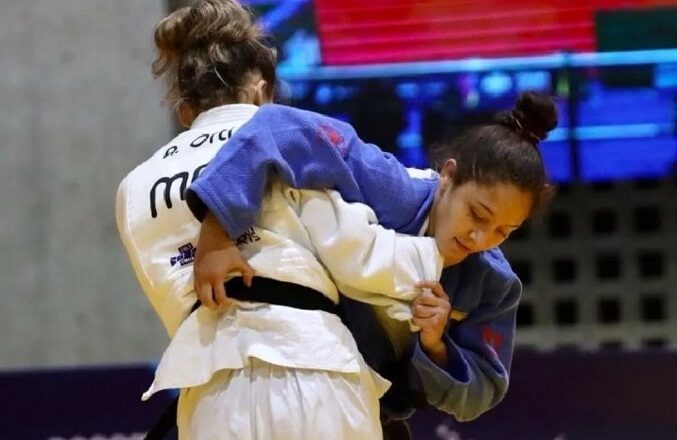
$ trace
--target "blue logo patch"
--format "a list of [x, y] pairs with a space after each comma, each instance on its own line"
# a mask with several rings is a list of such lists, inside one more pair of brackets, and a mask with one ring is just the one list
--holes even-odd
[[171, 266], [175, 266], [178, 262], [182, 266], [189, 264], [193, 262], [195, 258], [196, 249], [191, 242], [178, 248], [179, 254], [170, 258], [170, 262]]

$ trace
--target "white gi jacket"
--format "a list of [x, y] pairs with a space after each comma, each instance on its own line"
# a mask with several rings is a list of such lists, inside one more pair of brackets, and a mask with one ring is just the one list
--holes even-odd
[[[117, 220], [120, 233], [142, 287], [170, 335], [175, 335], [158, 368], [155, 381], [144, 397], [164, 388], [183, 388], [206, 383], [216, 371], [226, 368], [241, 368], [250, 356], [276, 365], [344, 372], [357, 372], [366, 368], [348, 331], [336, 317], [324, 312], [298, 310], [280, 306], [237, 303], [236, 309], [217, 312], [202, 309], [191, 315], [177, 331], [195, 302], [192, 264], [200, 226], [182, 200], [183, 192], [225, 140], [257, 110], [254, 106], [233, 105], [216, 108], [202, 114], [188, 131], [182, 134], [129, 174], [120, 185], [117, 200]], [[296, 190], [272, 181], [256, 226], [237, 239], [239, 248], [257, 275], [307, 286], [338, 302], [337, 288], [355, 299], [389, 307], [389, 316], [406, 321], [411, 315], [407, 302], [415, 298], [414, 283], [423, 280], [440, 279], [442, 260], [433, 238], [403, 236], [377, 226], [374, 212], [363, 204], [346, 204], [335, 191]], [[205, 322], [209, 322], [208, 341], [205, 342]], [[286, 337], [272, 337], [275, 332]], [[386, 390], [379, 384], [379, 392]]]
[[[275, 183], [278, 193], [263, 207], [258, 227], [238, 238], [241, 250], [258, 275], [305, 285], [321, 292], [337, 302], [335, 283], [342, 292], [357, 299], [379, 305], [399, 304], [382, 295], [407, 300], [414, 298], [413, 283], [425, 279], [438, 279], [443, 262], [432, 238], [403, 236], [377, 226], [374, 212], [364, 205], [345, 203], [337, 192], [297, 190]], [[183, 193], [226, 140], [257, 111], [256, 105], [237, 104], [214, 108], [200, 115], [189, 130], [181, 134], [128, 174], [119, 186], [116, 207], [116, 218], [120, 234], [140, 284], [171, 336], [196, 302], [193, 286], [193, 262], [200, 226], [183, 202]], [[399, 319], [407, 319], [405, 308], [397, 308]]]

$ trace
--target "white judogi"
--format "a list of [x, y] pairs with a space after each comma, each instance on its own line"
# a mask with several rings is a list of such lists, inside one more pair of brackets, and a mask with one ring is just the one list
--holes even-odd
[[[273, 305], [235, 301], [222, 311], [201, 308], [180, 324], [196, 300], [192, 287], [192, 257], [200, 228], [181, 199], [178, 187], [215, 154], [219, 143], [207, 145], [208, 139], [226, 137], [256, 111], [255, 106], [223, 106], [202, 114], [192, 127], [127, 176], [118, 192], [117, 218], [120, 232], [143, 288], [173, 338], [159, 365], [154, 382], [143, 398], [165, 388], [184, 388], [179, 407], [179, 433], [184, 438], [263, 439], [374, 439], [381, 438], [378, 401], [388, 384], [368, 367], [360, 355], [352, 337], [336, 315], [320, 311], [308, 311]], [[403, 321], [411, 317], [407, 302], [415, 297], [414, 282], [425, 279], [439, 279], [443, 262], [432, 238], [399, 236], [376, 225], [374, 213], [367, 206], [345, 203], [336, 192], [297, 190], [272, 182], [256, 226], [238, 239], [240, 249], [258, 275], [311, 287], [335, 302], [339, 300], [336, 288], [358, 299], [388, 307], [389, 315]], [[169, 189], [164, 192], [159, 196], [159, 184]]]

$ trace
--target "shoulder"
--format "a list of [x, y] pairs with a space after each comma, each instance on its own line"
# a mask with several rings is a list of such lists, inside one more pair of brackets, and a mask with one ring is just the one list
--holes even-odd
[[353, 127], [349, 124], [338, 119], [315, 112], [277, 104], [267, 104], [262, 106], [256, 114], [255, 119], [261, 120], [264, 119], [268, 122], [277, 122], [287, 125], [310, 126], [322, 128], [324, 126], [340, 131], [353, 131]]
[[467, 278], [478, 282], [476, 288], [482, 292], [483, 301], [496, 302], [502, 302], [512, 291], [516, 290], [518, 295], [521, 293], [522, 287], [520, 280], [512, 269], [507, 259], [499, 248], [494, 248], [489, 250], [480, 252], [471, 256], [463, 263], [466, 272], [475, 273]]
[[506, 283], [513, 282], [517, 279], [517, 276], [512, 269], [509, 262], [500, 249], [497, 247], [492, 249], [478, 253], [479, 260], [486, 266], [491, 277]]

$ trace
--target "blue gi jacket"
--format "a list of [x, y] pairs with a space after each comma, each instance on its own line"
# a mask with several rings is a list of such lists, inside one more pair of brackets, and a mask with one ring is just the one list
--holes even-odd
[[[285, 183], [298, 188], [337, 189], [347, 201], [365, 203], [374, 210], [383, 226], [416, 236], [421, 229], [431, 207], [438, 184], [438, 179], [412, 179], [402, 165], [391, 155], [361, 141], [349, 124], [318, 114], [289, 107], [270, 104], [262, 107], [248, 123], [241, 127], [189, 188], [185, 198], [196, 217], [201, 220], [208, 208], [232, 237], [237, 237], [253, 224], [258, 214], [268, 178], [275, 172]], [[471, 420], [496, 405], [504, 396], [507, 390], [514, 343], [516, 309], [523, 288], [499, 248], [471, 255], [460, 264], [444, 270], [441, 283], [452, 300], [453, 309], [469, 314], [462, 322], [451, 323], [444, 338], [448, 351], [448, 369], [442, 369], [429, 359], [416, 340], [409, 359], [396, 360], [392, 346], [367, 305], [346, 301], [346, 323], [353, 333], [367, 362], [387, 377], [394, 364], [405, 362], [406, 376], [397, 380], [408, 381], [407, 388], [423, 393], [428, 403], [462, 420]], [[390, 412], [407, 413], [401, 406], [393, 404]], [[385, 399], [385, 411], [390, 403]]]

